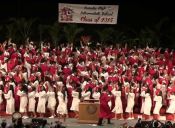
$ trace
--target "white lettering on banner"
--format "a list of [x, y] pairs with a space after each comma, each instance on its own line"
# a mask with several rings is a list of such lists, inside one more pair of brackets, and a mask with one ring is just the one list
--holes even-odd
[[77, 4], [73, 4], [59, 3], [58, 9], [59, 13], [58, 16], [58, 21], [62, 23], [79, 23], [96, 24], [117, 24], [118, 11], [119, 7], [118, 5], [93, 5]]

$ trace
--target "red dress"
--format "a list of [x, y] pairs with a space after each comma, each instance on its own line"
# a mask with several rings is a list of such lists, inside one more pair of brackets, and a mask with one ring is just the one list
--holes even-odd
[[103, 92], [100, 97], [100, 110], [99, 117], [102, 118], [112, 118], [112, 113], [108, 104], [108, 103], [111, 99], [106, 92]]
[[19, 86], [15, 86], [14, 91], [15, 105], [15, 110], [18, 111], [19, 111], [20, 103], [20, 96], [17, 95], [18, 90], [20, 90]]

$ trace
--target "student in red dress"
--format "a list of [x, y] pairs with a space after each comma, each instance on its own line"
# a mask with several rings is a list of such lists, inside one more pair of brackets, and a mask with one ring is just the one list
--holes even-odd
[[103, 87], [103, 91], [100, 97], [100, 107], [99, 120], [97, 125], [102, 126], [103, 117], [104, 118], [108, 119], [108, 122], [106, 123], [111, 124], [112, 113], [109, 105], [108, 104], [108, 103], [111, 99], [111, 97], [108, 93], [108, 88], [109, 87], [105, 86]]
[[14, 92], [15, 106], [15, 111], [19, 111], [20, 103], [20, 96], [17, 95], [18, 90], [20, 90], [21, 83], [17, 84], [14, 88]]

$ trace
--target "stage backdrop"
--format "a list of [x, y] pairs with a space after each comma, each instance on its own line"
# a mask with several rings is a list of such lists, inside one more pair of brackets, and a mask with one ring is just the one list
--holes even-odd
[[95, 24], [117, 24], [117, 19], [119, 6], [117, 5], [93, 5], [77, 4], [73, 4], [59, 3], [58, 6], [58, 21], [62, 23], [78, 23]]

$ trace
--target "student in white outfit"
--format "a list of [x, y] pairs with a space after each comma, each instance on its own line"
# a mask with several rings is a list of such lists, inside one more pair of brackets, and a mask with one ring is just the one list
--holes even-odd
[[28, 106], [28, 112], [30, 112], [32, 117], [36, 117], [35, 107], [36, 101], [35, 99], [36, 95], [36, 88], [34, 87], [29, 86], [28, 89], [28, 101], [29, 99]]
[[21, 83], [20, 88], [17, 92], [17, 95], [20, 96], [20, 107], [19, 112], [23, 114], [23, 118], [25, 119], [28, 118], [27, 115], [27, 107], [28, 101], [27, 90], [28, 90], [26, 85], [22, 84]]
[[153, 112], [154, 115], [155, 113], [158, 117], [159, 119], [160, 114], [160, 110], [162, 106], [162, 93], [160, 90], [159, 94], [154, 96], [155, 106]]
[[83, 92], [82, 91], [82, 96], [83, 100], [87, 100], [92, 99], [92, 88], [88, 87], [87, 89], [86, 86]]
[[143, 116], [145, 104], [145, 100], [144, 95], [145, 95], [146, 87], [144, 85], [141, 89], [141, 94], [140, 95], [142, 99], [142, 103], [140, 104], [142, 104], [140, 112], [142, 114], [140, 118], [144, 117]]
[[113, 86], [112, 94], [115, 96], [115, 106], [112, 111], [113, 112], [116, 114], [115, 117], [116, 119], [116, 115], [119, 114], [120, 114], [121, 118], [119, 119], [123, 119], [123, 110], [121, 98], [121, 87], [119, 86], [115, 86], [117, 87]]
[[39, 98], [37, 108], [37, 112], [40, 113], [40, 117], [43, 117], [46, 111], [46, 107], [45, 109], [47, 96], [46, 90], [44, 86], [42, 86], [40, 91], [37, 95]]
[[79, 86], [77, 89], [72, 91], [72, 98], [73, 96], [72, 104], [70, 110], [74, 111], [76, 115], [75, 114], [75, 118], [78, 118], [79, 108], [80, 99], [82, 98], [81, 94], [82, 90]]
[[6, 113], [9, 114], [13, 114], [15, 111], [15, 107], [14, 103], [15, 105], [14, 96], [14, 92], [13, 87], [11, 84], [10, 86], [8, 82], [6, 86], [5, 84], [6, 88], [5, 86], [6, 89], [4, 91], [4, 96], [6, 100]]
[[101, 93], [101, 89], [99, 87], [95, 87], [97, 88], [94, 88], [92, 96], [95, 100], [99, 100], [100, 98]]
[[[143, 115], [144, 114], [148, 116], [152, 115], [151, 114], [152, 100], [151, 101], [150, 89], [147, 89], [145, 93], [146, 94], [143, 94], [144, 99], [145, 97], [145, 102], [143, 103], [145, 103], [143, 111]], [[148, 117], [148, 119], [149, 119], [149, 118]]]
[[55, 113], [56, 99], [56, 94], [53, 86], [51, 85], [49, 85], [49, 89], [47, 93], [48, 99], [48, 106], [47, 106], [49, 109], [51, 113], [51, 116], [48, 118], [54, 118], [55, 117]]
[[67, 90], [66, 86], [61, 86], [63, 87], [58, 88], [57, 97], [58, 95], [58, 100], [59, 104], [57, 108], [57, 113], [60, 119], [63, 119], [63, 123], [64, 122], [66, 121], [66, 117], [68, 113], [67, 106], [67, 99], [68, 101], [67, 96]]
[[134, 91], [132, 87], [130, 87], [130, 92], [126, 95], [128, 96], [127, 101], [127, 106], [125, 112], [127, 112], [129, 114], [129, 118], [127, 119], [134, 119], [133, 113], [133, 109], [135, 100], [135, 95]]

